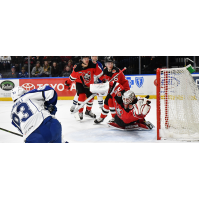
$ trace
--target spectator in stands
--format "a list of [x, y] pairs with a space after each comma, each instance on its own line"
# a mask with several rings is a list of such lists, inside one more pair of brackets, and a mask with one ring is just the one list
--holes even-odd
[[2, 64], [2, 69], [5, 70], [9, 70], [10, 68], [10, 66], [11, 56], [0, 56], [0, 61]]
[[51, 73], [52, 77], [59, 77], [61, 73], [59, 67], [58, 67], [56, 62], [53, 62], [53, 65], [51, 69]]
[[21, 71], [22, 72], [18, 73], [18, 78], [28, 78], [29, 77], [28, 72], [25, 71], [25, 67], [22, 67]]
[[[68, 65], [70, 69], [73, 70], [73, 61], [72, 60], [68, 60], [67, 67]], [[65, 67], [66, 69], [66, 66]]]
[[51, 68], [47, 60], [46, 61], [45, 59], [43, 68], [43, 72], [42, 76], [45, 77], [50, 77], [51, 73]]
[[11, 56], [11, 60], [12, 66], [15, 66], [16, 64], [20, 67], [23, 63], [23, 57], [21, 56]]
[[0, 72], [0, 79], [4, 77], [3, 76]]
[[37, 60], [36, 66], [33, 68], [31, 73], [33, 77], [41, 77], [43, 73], [43, 67], [40, 66], [40, 62], [38, 61]]
[[41, 56], [36, 56], [35, 59], [36, 64], [38, 60], [42, 66], [43, 64], [43, 57]]
[[15, 67], [14, 65], [11, 69], [11, 70], [12, 71], [7, 74], [7, 78], [17, 78], [17, 74], [15, 68]]
[[63, 71], [61, 76], [64, 77], [69, 77], [72, 72], [69, 66], [67, 65], [66, 65]]
[[[35, 56], [30, 56], [30, 64], [33, 65], [35, 64]], [[28, 56], [25, 56], [24, 59], [24, 64], [27, 64], [28, 66]]]

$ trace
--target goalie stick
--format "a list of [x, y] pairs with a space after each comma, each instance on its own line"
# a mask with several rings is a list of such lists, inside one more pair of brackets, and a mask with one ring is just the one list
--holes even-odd
[[0, 128], [0, 130], [2, 130], [10, 133], [15, 135], [23, 137], [23, 135], [21, 134], [16, 133], [2, 128]]
[[[75, 114], [76, 113], [82, 108], [83, 108], [85, 104], [86, 104], [93, 98], [98, 94], [96, 93], [93, 94], [79, 106], [73, 111], [75, 112], [71, 112]], [[112, 78], [109, 82], [111, 82], [117, 77], [124, 71], [126, 70], [126, 66], [124, 69], [120, 71], [117, 75]]]

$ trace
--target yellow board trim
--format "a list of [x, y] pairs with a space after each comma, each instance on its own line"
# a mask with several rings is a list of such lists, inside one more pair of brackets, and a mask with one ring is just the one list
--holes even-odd
[[[74, 98], [74, 96], [65, 96], [61, 97], [58, 97], [58, 100], [73, 100]], [[12, 101], [12, 98], [10, 97], [2, 97], [1, 96], [0, 101]], [[148, 99], [156, 99], [156, 95], [150, 95], [150, 98]], [[137, 95], [136, 96], [144, 97], [147, 95]], [[95, 97], [95, 100], [97, 100], [97, 97]], [[105, 99], [105, 98], [106, 97], [102, 98]]]

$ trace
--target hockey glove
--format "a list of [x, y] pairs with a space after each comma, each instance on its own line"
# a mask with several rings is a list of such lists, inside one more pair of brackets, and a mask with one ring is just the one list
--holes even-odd
[[70, 85], [68, 80], [66, 80], [64, 86], [65, 84], [65, 89], [70, 90], [71, 86], [71, 83]]
[[109, 89], [108, 93], [113, 97], [114, 97], [120, 92], [124, 89], [122, 85], [116, 82], [113, 81], [109, 83]]
[[137, 98], [138, 100], [136, 104], [134, 104], [134, 112], [136, 116], [137, 114], [137, 117], [142, 118], [144, 118], [149, 112], [151, 108], [150, 103], [152, 102], [146, 98], [137, 97], [139, 98]]
[[45, 109], [49, 111], [51, 115], [55, 115], [57, 111], [57, 107], [55, 105], [49, 104], [48, 105], [45, 101]]

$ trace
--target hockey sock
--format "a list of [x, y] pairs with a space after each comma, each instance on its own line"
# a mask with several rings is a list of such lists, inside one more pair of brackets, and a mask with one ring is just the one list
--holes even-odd
[[[82, 104], [85, 100], [86, 96], [84, 93], [80, 93], [82, 94], [79, 94], [78, 101], [78, 106]], [[79, 113], [83, 112], [84, 107], [83, 109], [82, 107], [79, 111]]]
[[75, 107], [78, 103], [78, 95], [76, 94], [73, 101], [73, 105], [75, 105]]
[[116, 112], [113, 102], [112, 98], [111, 97], [108, 101], [108, 105], [109, 105], [110, 112], [113, 118], [115, 117], [116, 113]]
[[106, 118], [109, 112], [109, 106], [105, 104], [104, 104], [101, 115], [99, 116], [102, 118]]
[[87, 104], [86, 110], [87, 109], [89, 111], [92, 109], [94, 98], [90, 100]]
[[97, 96], [99, 107], [103, 107], [103, 97], [99, 96]]

